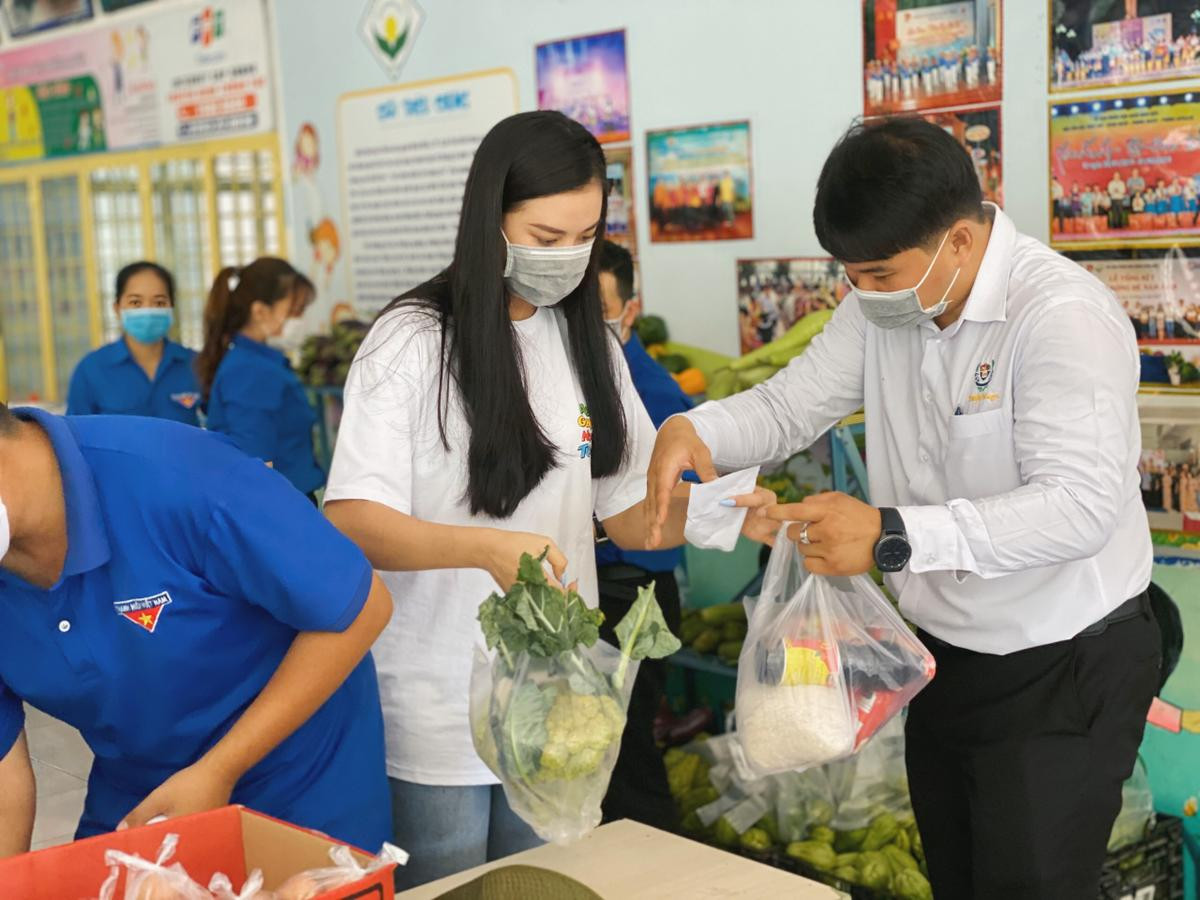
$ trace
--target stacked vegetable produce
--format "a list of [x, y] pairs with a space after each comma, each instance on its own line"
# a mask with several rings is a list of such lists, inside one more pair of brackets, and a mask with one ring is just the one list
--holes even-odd
[[741, 357], [733, 358], [698, 348], [670, 342], [666, 323], [659, 316], [645, 316], [638, 322], [638, 334], [647, 351], [676, 378], [686, 393], [694, 395], [706, 394], [709, 399], [722, 399], [757, 385], [776, 373], [804, 351], [833, 315], [831, 310], [821, 310], [810, 314], [799, 320], [781, 337]]
[[693, 837], [795, 870], [801, 874], [860, 895], [907, 900], [932, 900], [922, 842], [907, 802], [907, 787], [903, 780], [902, 737], [894, 730], [863, 750], [865, 756], [798, 773], [788, 773], [761, 779], [748, 778], [739, 760], [736, 740], [731, 734], [692, 743], [689, 747], [669, 749], [665, 756], [669, 785], [681, 816], [681, 830]]
[[744, 605], [740, 602], [708, 606], [700, 609], [689, 609], [684, 612], [681, 622], [680, 635], [683, 644], [698, 653], [713, 655], [728, 665], [736, 665], [747, 633], [747, 618]]
[[344, 320], [334, 325], [330, 335], [316, 335], [308, 338], [302, 346], [296, 371], [302, 382], [312, 387], [344, 387], [351, 364], [370, 328], [370, 323], [354, 320]]
[[751, 388], [773, 376], [806, 350], [811, 342], [823, 329], [833, 315], [831, 310], [821, 310], [807, 315], [796, 322], [781, 337], [753, 351], [731, 361], [727, 369], [722, 369], [714, 375], [708, 386], [707, 395], [709, 399], [718, 400]]
[[543, 557], [522, 556], [517, 582], [503, 595], [493, 593], [479, 608], [479, 619], [488, 649], [496, 652], [493, 660], [477, 649], [471, 680], [470, 715], [475, 750], [502, 783], [511, 808], [545, 840], [564, 843], [576, 840], [600, 824], [601, 808], [623, 734], [630, 694], [640, 659], [666, 657], [681, 646], [666, 624], [652, 588], [641, 590], [629, 612], [615, 628], [620, 650], [598, 640], [603, 614], [587, 606], [575, 590], [564, 591], [547, 579]]

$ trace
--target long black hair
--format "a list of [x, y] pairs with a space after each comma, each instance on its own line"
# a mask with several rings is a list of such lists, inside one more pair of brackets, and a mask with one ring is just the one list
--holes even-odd
[[588, 271], [579, 286], [558, 305], [567, 320], [570, 352], [592, 423], [591, 470], [594, 478], [614, 474], [626, 457], [626, 428], [613, 355], [599, 297], [597, 261], [607, 213], [606, 164], [600, 145], [582, 125], [555, 111], [521, 113], [500, 121], [484, 138], [475, 155], [466, 183], [453, 261], [441, 274], [393, 300], [381, 315], [404, 306], [422, 307], [435, 315], [442, 333], [437, 415], [443, 446], [449, 449], [444, 415], [450, 401], [447, 377], [457, 386], [470, 432], [466, 498], [472, 513], [507, 519], [557, 463], [554, 446], [536, 421], [526, 392], [504, 278], [506, 247], [502, 231], [502, 216], [528, 200], [574, 191], [593, 183], [600, 186], [603, 206]]

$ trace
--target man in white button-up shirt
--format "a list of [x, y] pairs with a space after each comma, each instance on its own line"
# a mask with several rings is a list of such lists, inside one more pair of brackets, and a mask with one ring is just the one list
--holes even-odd
[[659, 505], [685, 468], [705, 474], [783, 459], [812, 443], [843, 417], [865, 406], [870, 495], [877, 507], [835, 492], [772, 510], [807, 557], [810, 571], [823, 575], [859, 574], [877, 563], [937, 659], [939, 675], [909, 708], [907, 755], [912, 796], [936, 897], [1095, 898], [1106, 841], [1134, 761], [1158, 674], [1160, 638], [1145, 597], [1153, 555], [1139, 490], [1138, 351], [1128, 318], [1108, 289], [1084, 270], [1018, 231], [1003, 211], [983, 201], [970, 158], [947, 132], [918, 118], [852, 128], [827, 159], [818, 187], [813, 223], [823, 246], [843, 263], [854, 289], [807, 352], [759, 388], [670, 420], [659, 433], [648, 486]]

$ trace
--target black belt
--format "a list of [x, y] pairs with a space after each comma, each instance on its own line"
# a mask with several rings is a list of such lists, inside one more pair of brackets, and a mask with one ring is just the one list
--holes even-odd
[[[1143, 593], [1126, 601], [1104, 617], [1080, 631], [1075, 637], [1090, 637], [1103, 634], [1110, 626], [1145, 615], [1148, 619], [1152, 614], [1148, 591]], [[927, 644], [933, 644], [955, 650], [962, 649], [920, 629], [919, 638]]]
[[1078, 636], [1087, 637], [1099, 635], [1106, 631], [1109, 626], [1145, 615], [1148, 619], [1152, 614], [1148, 591], [1128, 600], [1104, 617], [1081, 631]]

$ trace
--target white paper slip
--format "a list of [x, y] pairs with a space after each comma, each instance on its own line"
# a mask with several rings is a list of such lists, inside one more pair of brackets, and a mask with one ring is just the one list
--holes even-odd
[[690, 496], [685, 529], [685, 539], [694, 546], [705, 549], [718, 549], [727, 552], [733, 550], [744, 523], [747, 513], [746, 508], [721, 506], [721, 500], [751, 494], [755, 489], [759, 472], [759, 466], [729, 474], [708, 483], [693, 486]]

